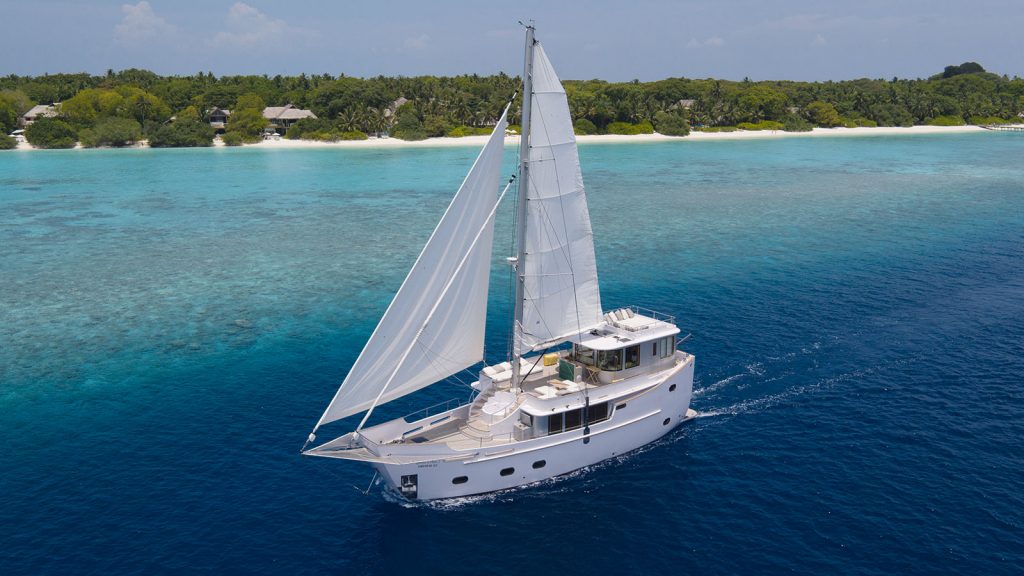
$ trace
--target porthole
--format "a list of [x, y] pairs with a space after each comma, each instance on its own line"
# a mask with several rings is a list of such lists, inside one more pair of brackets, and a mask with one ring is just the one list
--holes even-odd
[[670, 393], [671, 392], [674, 392], [676, 388], [676, 384], [672, 384], [669, 388]]
[[622, 403], [615, 406], [616, 410], [621, 410], [627, 407], [627, 403]]
[[670, 422], [671, 419], [670, 418], [666, 418], [663, 422], [664, 423], [662, 424], [667, 426]]
[[467, 482], [468, 480], [468, 476], [460, 476], [452, 479], [452, 484], [462, 484]]
[[533, 469], [538, 469], [542, 468], [547, 465], [546, 464], [546, 460], [540, 460], [533, 463], [532, 466]]
[[514, 473], [515, 471], [516, 470], [512, 467], [511, 467], [500, 470], [500, 475], [503, 476], [508, 476]]

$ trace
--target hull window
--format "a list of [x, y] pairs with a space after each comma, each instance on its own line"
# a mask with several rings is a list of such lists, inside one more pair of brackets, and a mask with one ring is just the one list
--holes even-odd
[[670, 423], [671, 419], [670, 418], [666, 418], [663, 422], [663, 425], [667, 425], [666, 426]]
[[546, 464], [546, 460], [540, 460], [533, 463], [532, 466], [533, 469], [538, 469], [542, 468], [547, 465]]
[[465, 483], [469, 480], [467, 476], [460, 476], [452, 479], [452, 484], [456, 484], [456, 485]]
[[512, 467], [508, 467], [510, 468], [505, 468], [500, 471], [500, 475], [503, 476], [507, 476], [512, 475], [515, 471], [516, 470]]
[[561, 432], [563, 429], [563, 416], [562, 412], [557, 414], [553, 414], [548, 417], [548, 434], [555, 434]]
[[602, 403], [596, 404], [589, 406], [588, 411], [588, 416], [587, 420], [589, 424], [600, 422], [609, 418], [608, 409], [608, 405], [607, 401]]
[[670, 393], [671, 392], [674, 392], [676, 388], [676, 384], [672, 384], [669, 388]]

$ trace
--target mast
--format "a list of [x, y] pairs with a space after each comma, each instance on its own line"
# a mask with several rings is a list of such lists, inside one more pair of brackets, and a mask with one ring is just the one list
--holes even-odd
[[535, 29], [532, 21], [526, 24], [526, 38], [524, 64], [522, 100], [520, 158], [516, 227], [516, 235], [517, 253], [515, 263], [515, 291], [513, 325], [512, 373], [511, 386], [515, 389], [520, 387], [520, 349], [523, 336], [524, 298], [524, 288], [525, 236], [527, 213], [527, 195], [529, 183], [529, 148], [532, 98], [533, 50], [535, 42], [534, 35]]

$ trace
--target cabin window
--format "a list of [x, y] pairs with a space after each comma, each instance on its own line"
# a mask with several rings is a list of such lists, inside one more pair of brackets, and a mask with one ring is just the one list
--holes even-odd
[[465, 476], [460, 476], [452, 479], [452, 484], [462, 484], [467, 482], [469, 477]]
[[576, 345], [575, 360], [585, 365], [591, 366], [595, 366], [595, 350], [582, 346]]
[[533, 423], [533, 416], [525, 412], [521, 412], [520, 419], [521, 423], [527, 427], [531, 427], [532, 429]]
[[582, 413], [580, 409], [575, 410], [571, 410], [564, 413], [564, 430], [568, 431], [582, 427]]
[[513, 467], [508, 467], [510, 468], [505, 468], [500, 471], [500, 475], [503, 476], [508, 476], [513, 474], [515, 470]]
[[658, 341], [654, 341], [652, 344], [652, 350], [651, 354], [653, 358], [658, 356]]
[[[548, 435], [571, 430], [578, 429], [583, 426], [583, 408], [579, 408], [561, 413], [552, 415], [548, 417]], [[608, 402], [604, 402], [589, 406], [587, 424], [591, 424], [603, 421], [609, 418]]]
[[548, 434], [553, 434], [561, 432], [563, 429], [563, 414], [561, 413], [549, 415], [548, 418]]
[[588, 406], [588, 423], [591, 424], [605, 420], [609, 417], [607, 401], [602, 403], [596, 404]]
[[633, 368], [638, 366], [640, 362], [640, 345], [625, 348], [624, 361], [624, 368], [627, 369]]
[[671, 336], [660, 339], [659, 347], [661, 351], [660, 357], [664, 358], [672, 355], [676, 345], [675, 336]]
[[600, 351], [598, 355], [598, 362], [600, 370], [605, 371], [618, 371], [622, 370], [622, 352], [621, 348], [616, 350]]

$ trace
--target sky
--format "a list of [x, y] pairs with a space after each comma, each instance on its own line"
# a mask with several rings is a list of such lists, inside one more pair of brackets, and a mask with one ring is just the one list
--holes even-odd
[[738, 0], [692, 1], [651, 0], [564, 2], [557, 0], [524, 0], [502, 3], [489, 0], [288, 0], [0, 0], [3, 30], [0, 40], [0, 76], [69, 72], [103, 73], [108, 69], [143, 68], [165, 75], [197, 73], [291, 75], [301, 73], [359, 76], [394, 75], [518, 74], [521, 70], [523, 31], [517, 20], [534, 19], [539, 38], [563, 79], [649, 80], [671, 77], [742, 79], [839, 80], [858, 78], [928, 78], [948, 65], [977, 60], [990, 72], [1024, 77], [1023, 0]]

